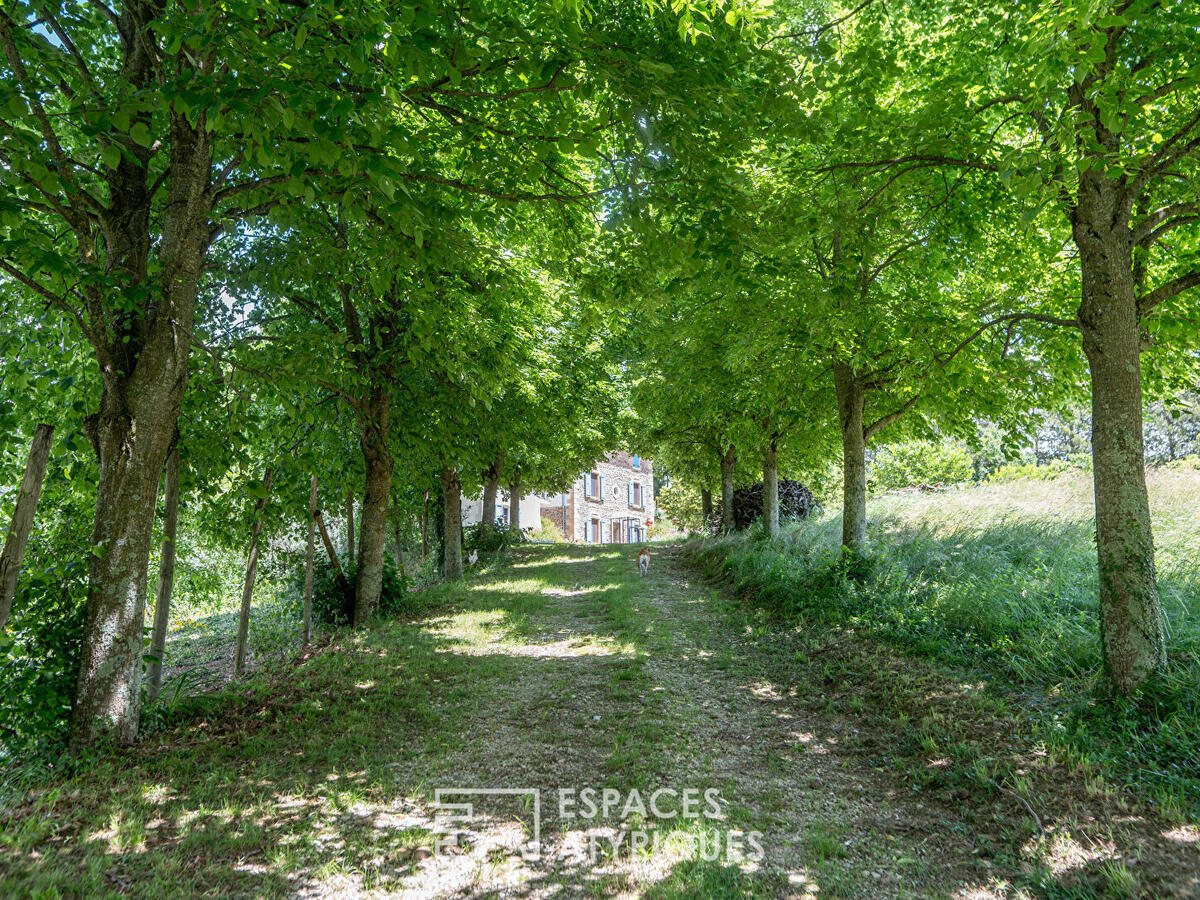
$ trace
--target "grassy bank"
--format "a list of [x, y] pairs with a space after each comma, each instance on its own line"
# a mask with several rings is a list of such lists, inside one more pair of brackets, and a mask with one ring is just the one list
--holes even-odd
[[829, 516], [786, 529], [782, 539], [770, 543], [751, 533], [694, 544], [691, 555], [709, 574], [728, 578], [735, 587], [752, 595], [766, 615], [782, 624], [841, 625], [987, 679], [989, 688], [1032, 716], [1050, 749], [1126, 783], [1170, 814], [1189, 818], [1200, 814], [1200, 512], [1200, 469], [1162, 469], [1150, 475], [1160, 589], [1168, 621], [1170, 669], [1132, 705], [1108, 698], [1101, 671], [1090, 479], [1082, 472], [1053, 479], [984, 485], [932, 494], [893, 494], [875, 500], [869, 508], [871, 549], [867, 558], [845, 561], [839, 552], [840, 518]]

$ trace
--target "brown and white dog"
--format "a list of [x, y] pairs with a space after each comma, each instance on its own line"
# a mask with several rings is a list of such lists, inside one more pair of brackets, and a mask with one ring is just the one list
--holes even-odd
[[650, 552], [647, 548], [643, 548], [638, 554], [637, 559], [639, 571], [642, 576], [646, 576], [648, 573], [650, 562]]

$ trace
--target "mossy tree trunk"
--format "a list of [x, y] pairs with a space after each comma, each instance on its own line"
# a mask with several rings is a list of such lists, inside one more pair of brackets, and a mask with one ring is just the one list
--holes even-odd
[[510, 528], [519, 535], [522, 527], [520, 510], [521, 494], [520, 472], [518, 468], [513, 474], [513, 478], [509, 487], [509, 518]]
[[302, 615], [303, 623], [303, 643], [306, 645], [311, 642], [312, 634], [312, 605], [314, 581], [315, 535], [318, 514], [317, 501], [317, 494], [318, 484], [316, 475], [311, 475], [310, 480], [309, 515], [306, 549], [303, 607]]
[[234, 671], [235, 678], [244, 673], [248, 638], [248, 628], [252, 597], [260, 551], [259, 538], [263, 527], [262, 512], [266, 504], [273, 477], [273, 469], [267, 467], [264, 478], [264, 495], [255, 502], [255, 517], [252, 529], [241, 602], [235, 648]]
[[1091, 377], [1093, 434], [1092, 439], [1102, 644], [1107, 671], [1118, 691], [1128, 696], [1166, 663], [1164, 620], [1156, 583], [1152, 531], [1145, 474], [1140, 356], [1141, 337], [1128, 214], [1116, 183], [1101, 173], [1084, 174], [1073, 219], [1073, 236], [1081, 257], [1082, 293], [1078, 318]]
[[384, 559], [387, 536], [387, 512], [391, 490], [394, 464], [388, 441], [390, 427], [391, 385], [378, 382], [372, 390], [361, 421], [360, 439], [365, 467], [365, 488], [360, 520], [360, 542], [355, 580], [353, 624], [356, 628], [368, 619], [378, 604], [382, 589]]
[[778, 452], [776, 439], [772, 439], [763, 446], [763, 525], [767, 535], [773, 538], [780, 534], [779, 516], [778, 473]]
[[355, 563], [355, 550], [356, 536], [353, 491], [348, 487], [346, 491], [345, 502], [346, 536], [346, 557], [348, 566], [353, 567]]

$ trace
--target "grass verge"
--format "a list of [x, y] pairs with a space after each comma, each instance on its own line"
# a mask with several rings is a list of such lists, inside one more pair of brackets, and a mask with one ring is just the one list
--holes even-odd
[[1150, 483], [1158, 556], [1160, 589], [1168, 623], [1170, 668], [1131, 703], [1110, 696], [1102, 674], [1090, 485], [1085, 476], [987, 485], [932, 495], [891, 495], [871, 503], [871, 549], [868, 557], [845, 558], [839, 550], [840, 518], [828, 517], [793, 526], [776, 542], [751, 533], [691, 544], [688, 553], [707, 574], [727, 579], [733, 587], [754, 597], [759, 610], [779, 627], [803, 625], [849, 628], [985, 680], [988, 692], [1029, 719], [1048, 748], [1071, 763], [1131, 788], [1174, 819], [1200, 818], [1200, 522], [1193, 499], [1200, 495], [1200, 470], [1177, 469], [1152, 472]]

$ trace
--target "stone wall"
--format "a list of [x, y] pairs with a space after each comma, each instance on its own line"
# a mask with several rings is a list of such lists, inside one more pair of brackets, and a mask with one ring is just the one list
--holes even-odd
[[542, 505], [540, 509], [540, 517], [550, 521], [561, 531], [563, 531], [564, 509], [561, 504], [553, 504], [551, 505]]
[[[577, 542], [628, 542], [632, 539], [644, 540], [648, 526], [655, 518], [655, 502], [652, 464], [650, 460], [640, 460], [640, 468], [634, 469], [631, 455], [622, 452], [612, 454], [597, 463], [575, 483], [573, 504], [568, 511], [573, 513], [573, 539]], [[603, 496], [587, 497], [588, 475], [595, 473], [601, 477]], [[631, 481], [641, 486], [641, 505], [631, 505], [629, 485]], [[595, 526], [588, 528], [591, 520], [598, 520], [600, 533], [595, 535]]]

